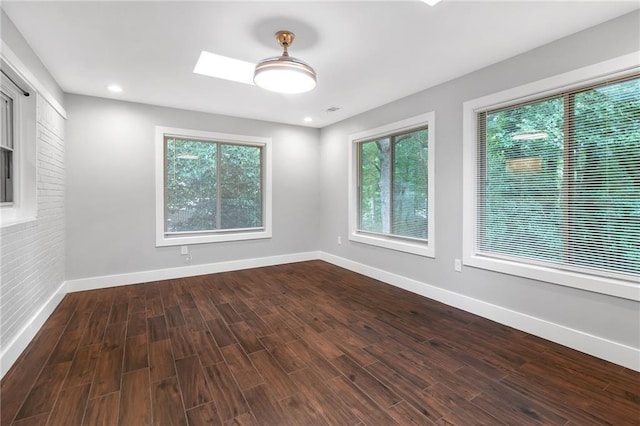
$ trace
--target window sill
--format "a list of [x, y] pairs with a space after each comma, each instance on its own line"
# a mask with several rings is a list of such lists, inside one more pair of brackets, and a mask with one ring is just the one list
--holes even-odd
[[267, 239], [272, 237], [271, 231], [263, 230], [255, 230], [257, 231], [243, 232], [233, 232], [214, 234], [179, 234], [168, 236], [163, 234], [158, 236], [156, 240], [156, 247], [187, 245], [224, 242], [241, 241], [261, 239]]
[[465, 265], [521, 277], [528, 278], [565, 286], [612, 296], [636, 301], [640, 301], [640, 281], [629, 281], [620, 279], [603, 277], [582, 273], [529, 264], [477, 255], [471, 255], [464, 258]]
[[10, 213], [6, 214], [4, 211], [0, 213], [0, 228], [7, 228], [19, 225], [27, 224], [33, 222], [37, 221], [37, 216], [16, 217]]
[[412, 254], [420, 256], [435, 258], [434, 248], [432, 244], [413, 242], [389, 236], [371, 235], [356, 232], [349, 235], [349, 240], [361, 243]]

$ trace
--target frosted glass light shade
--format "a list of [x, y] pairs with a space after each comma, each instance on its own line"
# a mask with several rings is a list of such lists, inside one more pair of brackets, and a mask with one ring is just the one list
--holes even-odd
[[308, 65], [302, 61], [292, 57], [286, 56], [280, 56], [265, 59], [256, 65], [254, 76], [254, 83], [260, 87], [275, 92], [291, 94], [307, 92], [315, 88], [317, 80], [315, 71]]

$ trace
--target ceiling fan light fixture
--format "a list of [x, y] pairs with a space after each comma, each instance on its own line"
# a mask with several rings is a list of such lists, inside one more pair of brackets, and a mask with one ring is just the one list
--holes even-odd
[[300, 60], [289, 56], [288, 49], [294, 38], [294, 34], [288, 31], [279, 31], [274, 35], [284, 50], [281, 56], [268, 58], [261, 61], [256, 65], [253, 79], [255, 84], [264, 89], [280, 93], [292, 94], [307, 92], [315, 88], [317, 81], [317, 77], [315, 72], [311, 66]]

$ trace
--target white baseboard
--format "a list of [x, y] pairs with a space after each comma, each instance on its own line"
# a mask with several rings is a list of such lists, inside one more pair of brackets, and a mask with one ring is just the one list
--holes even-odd
[[204, 264], [192, 265], [181, 267], [136, 272], [130, 273], [70, 280], [66, 281], [67, 292], [72, 292], [90, 290], [134, 284], [201, 275], [284, 264], [319, 259], [319, 252], [304, 252], [298, 253], [265, 257]]
[[457, 293], [399, 275], [320, 251], [320, 259], [333, 264], [443, 303], [531, 334], [640, 372], [640, 349], [628, 346], [564, 326]]
[[15, 362], [31, 341], [67, 293], [64, 281], [39, 310], [7, 345], [0, 354], [0, 378], [2, 378]]
[[640, 349], [628, 346], [489, 303], [399, 275], [323, 252], [306, 252], [291, 254], [181, 267], [71, 280], [63, 282], [57, 290], [0, 354], [0, 379], [7, 372], [66, 294], [71, 292], [88, 290], [215, 273], [291, 263], [319, 259], [463, 310], [580, 351], [640, 372]]

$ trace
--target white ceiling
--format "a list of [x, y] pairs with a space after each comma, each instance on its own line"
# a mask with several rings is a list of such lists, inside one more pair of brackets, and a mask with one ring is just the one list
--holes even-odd
[[[265, 1], [131, 2], [117, 1], [31, 2], [2, 0], [2, 7], [65, 92], [102, 97], [293, 124], [322, 127], [497, 62], [639, 8], [638, 1], [463, 1], [445, 0], [433, 7], [418, 1], [304, 1], [270, 2]], [[252, 62], [280, 54], [281, 50], [273, 37], [275, 31], [289, 29], [297, 35], [289, 53], [312, 65], [318, 73], [318, 87], [307, 94], [285, 95], [268, 92], [254, 86], [193, 74], [192, 70], [202, 50]], [[122, 85], [124, 92], [113, 95], [105, 88], [112, 83]], [[325, 111], [334, 106], [342, 109], [331, 114]], [[308, 115], [315, 121], [308, 124], [301, 120]]]

